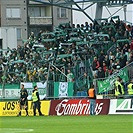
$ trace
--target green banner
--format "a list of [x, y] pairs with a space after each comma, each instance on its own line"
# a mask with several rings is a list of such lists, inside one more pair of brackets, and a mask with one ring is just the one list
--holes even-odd
[[21, 87], [20, 85], [21, 83], [25, 85], [23, 86], [27, 89], [28, 93], [28, 100], [31, 100], [33, 88], [34, 85], [37, 85], [39, 93], [40, 99], [44, 99], [46, 96], [46, 90], [47, 82], [41, 83], [43, 82], [35, 82], [37, 83], [33, 82], [35, 83], [29, 82], [22, 82], [19, 84], [5, 84], [3, 87], [1, 83], [0, 85], [0, 99], [4, 98], [7, 99], [19, 99], [20, 95], [20, 87]]
[[73, 82], [54, 82], [54, 97], [68, 97], [73, 96]]
[[113, 75], [108, 77], [107, 79], [103, 80], [99, 80], [97, 81], [98, 85], [98, 93], [101, 93], [114, 89], [114, 83], [116, 80], [117, 76], [120, 76], [122, 78], [123, 82], [125, 82], [129, 80], [128, 73], [128, 72], [127, 68], [125, 68], [121, 70], [120, 69], [119, 73], [113, 74]]

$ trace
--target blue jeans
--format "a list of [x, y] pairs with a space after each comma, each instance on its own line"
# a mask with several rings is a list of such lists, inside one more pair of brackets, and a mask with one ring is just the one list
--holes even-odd
[[90, 99], [90, 115], [95, 115], [96, 100], [94, 99]]

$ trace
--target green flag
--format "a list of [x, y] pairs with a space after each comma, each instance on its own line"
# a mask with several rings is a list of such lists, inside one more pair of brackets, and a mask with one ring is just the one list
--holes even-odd
[[123, 82], [125, 82], [129, 80], [128, 73], [128, 72], [127, 68], [125, 68], [121, 70], [120, 69], [119, 73], [113, 74], [113, 75], [108, 77], [107, 79], [103, 80], [98, 80], [97, 84], [98, 82], [98, 93], [101, 93], [114, 89], [114, 83], [116, 80], [117, 76], [120, 76], [122, 78]]
[[73, 96], [73, 82], [54, 82], [54, 97], [68, 97]]

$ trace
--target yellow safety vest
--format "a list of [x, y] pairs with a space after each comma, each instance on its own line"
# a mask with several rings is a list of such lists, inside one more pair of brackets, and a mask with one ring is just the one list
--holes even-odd
[[115, 81], [115, 85], [116, 87], [115, 92], [115, 96], [121, 95], [120, 94], [120, 93], [118, 89], [118, 85], [120, 85], [122, 93], [123, 95], [124, 93], [124, 89], [120, 82], [119, 81]]
[[128, 86], [128, 93], [129, 95], [133, 95], [133, 88], [132, 90], [133, 83], [129, 83], [131, 84], [128, 84], [127, 88]]
[[32, 98], [33, 102], [39, 101], [38, 100], [36, 93], [38, 91], [34, 91], [32, 94]]

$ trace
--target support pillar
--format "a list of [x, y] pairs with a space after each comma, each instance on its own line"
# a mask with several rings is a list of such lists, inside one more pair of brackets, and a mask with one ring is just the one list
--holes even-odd
[[127, 5], [126, 5], [123, 7], [124, 11], [124, 16], [125, 22], [127, 19], [127, 14], [126, 16], [127, 9]]
[[[100, 2], [98, 4], [97, 2], [96, 8], [95, 19], [103, 18], [102, 17], [102, 15], [104, 3]], [[100, 23], [100, 22], [99, 21], [99, 23]]]

